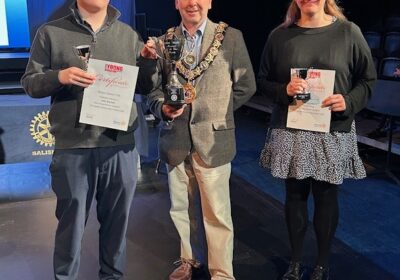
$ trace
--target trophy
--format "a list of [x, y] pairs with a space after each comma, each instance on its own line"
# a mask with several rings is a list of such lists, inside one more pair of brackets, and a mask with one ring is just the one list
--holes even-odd
[[[184, 47], [185, 38], [179, 38], [174, 34], [167, 34], [163, 40], [155, 37], [149, 37], [156, 43], [157, 55], [159, 58], [164, 59], [171, 64], [172, 69], [168, 76], [167, 80], [166, 91], [164, 91], [164, 103], [175, 106], [179, 107], [186, 103], [185, 100], [185, 89], [178, 79], [176, 63], [181, 59]], [[161, 53], [162, 55], [158, 54]]]
[[[308, 72], [308, 68], [297, 68], [299, 69], [295, 69], [295, 75], [298, 79], [299, 78], [306, 80], [307, 78]], [[304, 89], [303, 92], [304, 93], [296, 94], [296, 98], [297, 100], [301, 100], [305, 101], [309, 100], [311, 95], [309, 91], [309, 89]]]
[[75, 46], [73, 47], [74, 51], [75, 54], [79, 57], [82, 62], [83, 66], [82, 68], [86, 71], [88, 66], [88, 63], [91, 51], [91, 46], [89, 45], [78, 45], [80, 46]]

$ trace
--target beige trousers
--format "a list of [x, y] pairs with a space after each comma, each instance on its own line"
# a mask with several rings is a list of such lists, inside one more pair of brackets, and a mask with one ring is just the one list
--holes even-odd
[[[189, 155], [185, 161], [177, 166], [172, 166], [168, 165], [168, 177], [171, 201], [171, 206], [170, 213], [181, 239], [181, 257], [185, 259], [198, 261], [197, 256], [200, 252], [194, 253], [195, 250], [200, 251], [199, 248], [194, 248], [193, 239], [198, 239], [205, 235], [208, 251], [207, 255], [208, 259], [208, 267], [213, 280], [234, 279], [232, 263], [233, 255], [233, 227], [231, 215], [231, 211], [229, 185], [229, 180], [231, 172], [231, 165], [230, 163], [214, 168], [207, 167], [195, 151]], [[199, 214], [202, 215], [201, 226], [196, 226], [200, 223], [194, 221]], [[192, 208], [201, 208], [197, 211], [191, 211]], [[198, 200], [196, 196], [196, 191], [200, 195]], [[197, 240], [197, 244], [202, 243]]]

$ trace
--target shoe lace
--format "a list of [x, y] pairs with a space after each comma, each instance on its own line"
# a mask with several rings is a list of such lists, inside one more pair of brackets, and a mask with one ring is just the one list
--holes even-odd
[[172, 263], [176, 266], [179, 266], [183, 264], [187, 264], [191, 265], [191, 266], [196, 268], [200, 267], [200, 263], [198, 261], [194, 260], [187, 259], [181, 258], [177, 260]]

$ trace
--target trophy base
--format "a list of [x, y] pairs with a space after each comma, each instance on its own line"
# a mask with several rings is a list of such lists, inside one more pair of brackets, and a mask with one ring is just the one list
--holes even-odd
[[164, 96], [164, 103], [170, 105], [181, 105], [185, 104], [185, 95], [183, 87], [171, 86], [169, 86], [165, 95]]
[[296, 97], [297, 100], [310, 100], [310, 93], [307, 93], [303, 94], [297, 94]]
[[172, 107], [177, 110], [183, 107], [186, 103], [182, 102], [184, 103], [172, 103], [164, 102], [164, 104], [165, 104]]

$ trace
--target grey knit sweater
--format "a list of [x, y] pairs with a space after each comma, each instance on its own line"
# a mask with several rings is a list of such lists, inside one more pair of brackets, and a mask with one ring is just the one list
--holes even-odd
[[75, 85], [62, 85], [58, 79], [59, 71], [73, 66], [81, 67], [81, 62], [73, 50], [73, 46], [88, 44], [94, 45], [91, 57], [98, 59], [131, 65], [138, 65], [140, 68], [138, 80], [138, 85], [141, 93], [145, 94], [151, 90], [157, 78], [155, 60], [148, 60], [139, 56], [143, 44], [137, 32], [127, 25], [117, 20], [120, 15], [119, 11], [109, 5], [106, 21], [97, 33], [93, 32], [89, 25], [83, 22], [75, 3], [71, 7], [71, 14], [63, 18], [48, 23], [40, 27], [35, 37], [31, 50], [31, 55], [25, 73], [20, 81], [28, 95], [35, 98], [51, 97], [51, 107], [49, 115], [51, 126], [50, 132], [55, 136], [55, 149], [82, 148], [87, 148], [134, 144], [134, 131], [137, 126], [137, 112], [135, 104], [133, 104], [129, 123], [129, 127], [127, 132], [79, 123], [79, 119], [83, 93], [83, 88]]
[[376, 73], [369, 48], [360, 30], [353, 22], [338, 20], [327, 26], [319, 28], [304, 28], [294, 25], [287, 28], [279, 27], [272, 31], [265, 46], [261, 60], [258, 78], [258, 90], [272, 100], [275, 104], [270, 125], [273, 128], [285, 128], [286, 124], [288, 105], [291, 101], [286, 92], [286, 87], [290, 79], [290, 68], [312, 67], [318, 69], [325, 69], [336, 70], [334, 93], [340, 93], [344, 96], [346, 104], [346, 112], [333, 112], [331, 120], [331, 131], [349, 132], [356, 113], [365, 107], [369, 99], [376, 77]]

